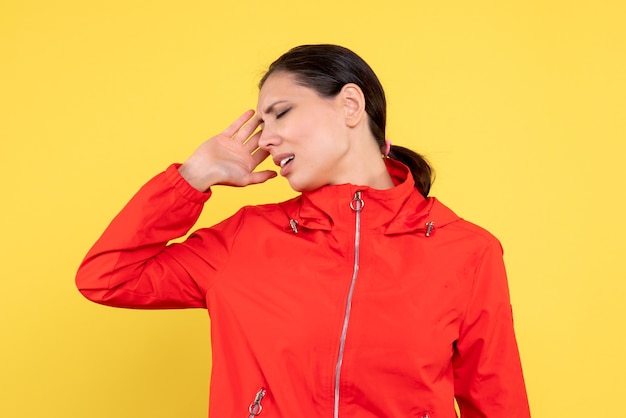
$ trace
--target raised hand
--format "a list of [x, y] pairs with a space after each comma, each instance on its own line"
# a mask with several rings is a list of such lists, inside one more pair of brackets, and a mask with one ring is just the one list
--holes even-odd
[[268, 157], [269, 153], [258, 148], [258, 143], [261, 132], [253, 133], [259, 125], [259, 119], [254, 116], [254, 110], [249, 110], [243, 114], [221, 133], [201, 144], [198, 148], [178, 169], [181, 174], [196, 190], [205, 191], [214, 185], [226, 185], [240, 187], [264, 182], [276, 176], [276, 172], [269, 170], [254, 172], [255, 168]]

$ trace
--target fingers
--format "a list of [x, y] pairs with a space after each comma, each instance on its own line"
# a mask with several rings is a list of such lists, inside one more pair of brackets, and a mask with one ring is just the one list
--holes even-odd
[[[259, 126], [260, 122], [259, 118], [251, 118], [245, 126], [241, 127], [239, 131], [236, 134], [233, 139], [243, 143], [247, 141], [256, 129]], [[258, 144], [258, 139], [257, 142]]]
[[254, 172], [250, 174], [250, 184], [257, 184], [262, 183], [268, 180], [277, 176], [277, 173], [273, 171], [269, 170], [263, 170], [265, 171]]
[[243, 144], [245, 148], [248, 152], [252, 153], [257, 149], [259, 145], [259, 141], [262, 131], [258, 131]]
[[259, 149], [252, 153], [252, 157], [255, 168], [256, 167], [260, 164], [270, 155], [269, 152], [261, 149]]
[[[223, 131], [223, 134], [229, 137], [233, 137], [254, 115], [254, 110], [248, 110], [240, 116], [228, 127]], [[248, 135], [248, 136], [256, 129], [256, 125]], [[258, 127], [258, 120], [256, 124]]]
[[[232, 179], [223, 183], [224, 184], [243, 186], [249, 184], [255, 184], [262, 183], [278, 175], [273, 170], [264, 170], [256, 172], [253, 170], [257, 167], [270, 155], [268, 151], [259, 149], [259, 142], [261, 135], [261, 131], [254, 132], [259, 126], [261, 121], [259, 117], [254, 117], [255, 112], [252, 110], [248, 110], [240, 116], [228, 127], [223, 131], [221, 135], [230, 139], [232, 142], [233, 147], [228, 146], [224, 143], [219, 147], [226, 147], [236, 154], [243, 152], [250, 154], [244, 159], [252, 164], [244, 169], [250, 171], [239, 179]], [[240, 157], [234, 159], [239, 161]], [[252, 160], [246, 160], [251, 157]]]

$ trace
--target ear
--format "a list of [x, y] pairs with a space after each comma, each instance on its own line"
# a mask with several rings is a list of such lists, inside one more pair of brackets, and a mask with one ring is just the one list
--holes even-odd
[[360, 87], [353, 83], [347, 83], [342, 89], [340, 93], [345, 111], [346, 123], [351, 128], [355, 127], [364, 120], [366, 115], [365, 108], [366, 101], [363, 93]]

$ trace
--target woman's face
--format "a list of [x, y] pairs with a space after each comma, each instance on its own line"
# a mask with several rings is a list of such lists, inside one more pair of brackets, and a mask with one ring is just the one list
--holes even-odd
[[280, 168], [280, 174], [288, 180], [292, 188], [297, 191], [310, 191], [329, 184], [340, 184], [349, 182], [350, 165], [346, 156], [349, 148], [348, 131], [345, 121], [345, 111], [341, 95], [331, 98], [323, 98], [315, 90], [297, 84], [293, 75], [285, 72], [278, 72], [269, 76], [260, 90], [258, 102], [257, 115], [261, 119], [262, 129], [259, 146], [270, 153], [272, 159]]

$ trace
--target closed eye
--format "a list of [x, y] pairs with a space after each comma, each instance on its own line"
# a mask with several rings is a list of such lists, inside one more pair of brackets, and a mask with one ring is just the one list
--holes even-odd
[[276, 114], [276, 119], [279, 119], [286, 114], [292, 109], [290, 108], [288, 108]]

